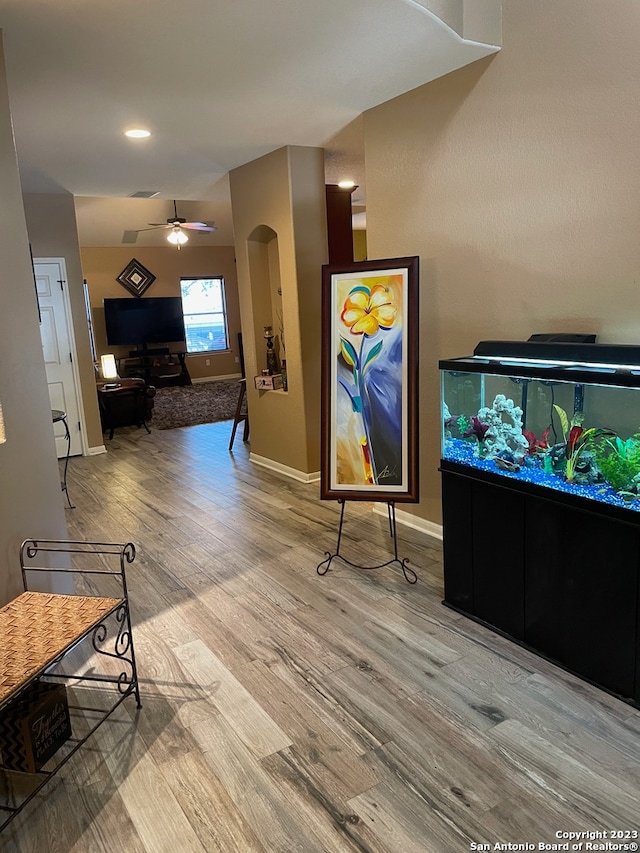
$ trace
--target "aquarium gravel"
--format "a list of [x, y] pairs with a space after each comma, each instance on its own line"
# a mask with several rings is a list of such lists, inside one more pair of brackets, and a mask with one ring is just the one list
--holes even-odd
[[533, 457], [525, 457], [519, 471], [509, 471], [498, 468], [495, 459], [484, 459], [478, 456], [478, 443], [448, 437], [444, 442], [443, 459], [465, 466], [497, 474], [503, 477], [521, 482], [527, 482], [557, 491], [640, 512], [640, 498], [632, 501], [625, 500], [615, 489], [605, 483], [599, 483], [594, 485], [570, 483], [558, 476], [544, 471]]

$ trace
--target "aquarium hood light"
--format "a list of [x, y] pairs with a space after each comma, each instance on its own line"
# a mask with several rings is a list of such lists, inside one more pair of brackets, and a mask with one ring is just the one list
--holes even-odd
[[614, 371], [640, 372], [640, 346], [628, 345], [539, 341], [481, 341], [474, 350], [473, 358], [504, 363], [556, 366], [565, 368], [590, 370], [599, 369]]
[[612, 372], [619, 370], [640, 372], [640, 364], [619, 364], [606, 362], [590, 362], [570, 361], [543, 359], [510, 357], [490, 356], [475, 356], [473, 357], [482, 361], [495, 362], [505, 365], [542, 365], [567, 368], [577, 368], [589, 370], [596, 369], [603, 369]]

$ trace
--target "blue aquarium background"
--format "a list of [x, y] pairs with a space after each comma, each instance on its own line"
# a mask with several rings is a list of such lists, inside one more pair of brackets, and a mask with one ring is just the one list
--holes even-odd
[[640, 389], [587, 383], [519, 377], [514, 366], [514, 376], [459, 370], [441, 370], [442, 416], [442, 458], [455, 463], [604, 503], [640, 511]]

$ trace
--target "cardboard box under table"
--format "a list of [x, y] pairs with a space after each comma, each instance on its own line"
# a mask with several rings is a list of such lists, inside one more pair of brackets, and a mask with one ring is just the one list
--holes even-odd
[[65, 685], [42, 681], [33, 684], [20, 699], [12, 703], [0, 713], [0, 765], [8, 769], [33, 773], [41, 769], [44, 765], [71, 736], [71, 726]]

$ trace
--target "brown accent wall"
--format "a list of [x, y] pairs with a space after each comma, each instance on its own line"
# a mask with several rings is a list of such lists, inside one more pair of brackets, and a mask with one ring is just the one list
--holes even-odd
[[637, 55], [640, 20], [635, 5], [623, 0], [545, 3], [503, 0], [503, 47], [501, 52], [366, 112], [364, 120], [367, 179], [367, 237], [369, 258], [420, 255], [421, 267], [421, 342], [420, 377], [421, 502], [413, 511], [434, 523], [441, 520], [438, 466], [440, 451], [438, 358], [469, 354], [479, 340], [491, 338], [525, 339], [532, 333], [594, 331], [602, 342], [638, 343], [640, 339], [640, 109], [640, 66]]
[[[184, 247], [178, 252], [174, 247], [150, 248], [129, 246], [122, 248], [81, 248], [82, 267], [89, 289], [98, 355], [113, 351], [116, 355], [126, 355], [130, 347], [108, 347], [106, 340], [103, 303], [104, 298], [143, 298], [147, 296], [180, 296], [180, 277], [222, 276], [225, 282], [230, 350], [225, 352], [188, 356], [187, 365], [192, 379], [201, 379], [240, 375], [238, 334], [241, 330], [234, 247]], [[132, 259], [136, 259], [157, 278], [142, 297], [134, 297], [117, 281], [117, 277]]]

